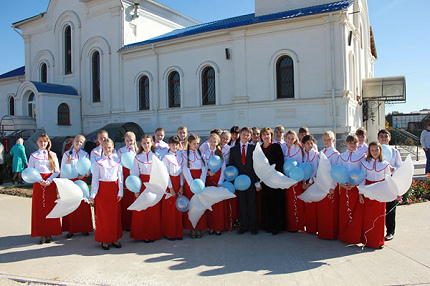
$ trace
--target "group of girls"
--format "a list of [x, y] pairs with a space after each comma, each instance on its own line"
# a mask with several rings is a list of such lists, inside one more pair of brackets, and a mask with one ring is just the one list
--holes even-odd
[[[238, 142], [240, 130], [236, 125], [230, 131], [212, 130], [206, 142], [200, 145], [200, 138], [194, 134], [189, 135], [186, 127], [182, 126], [177, 129], [177, 135], [169, 138], [168, 143], [164, 142], [165, 130], [158, 127], [153, 136], [143, 135], [138, 144], [134, 132], [127, 132], [124, 137], [125, 146], [116, 151], [106, 131], [100, 131], [97, 136], [98, 147], [92, 149], [90, 158], [93, 163], [90, 202], [94, 205], [95, 217], [95, 239], [107, 251], [111, 245], [121, 248], [119, 241], [124, 231], [130, 231], [130, 238], [148, 243], [164, 237], [170, 240], [183, 239], [183, 229], [189, 230], [191, 238], [202, 238], [202, 231], [209, 229], [209, 234], [221, 235], [223, 231], [231, 231], [240, 216], [236, 199], [225, 200], [212, 206], [212, 211], [206, 211], [195, 227], [191, 224], [187, 212], [183, 213], [177, 210], [175, 202], [180, 194], [190, 199], [194, 195], [190, 188], [192, 181], [199, 178], [208, 186], [221, 186], [224, 180], [224, 171], [229, 162], [230, 149]], [[309, 180], [297, 183], [286, 190], [272, 189], [261, 182], [261, 191], [257, 196], [260, 228], [275, 235], [281, 231], [317, 233], [321, 239], [338, 239], [351, 243], [364, 242], [368, 247], [381, 248], [384, 243], [384, 222], [385, 204], [362, 197], [355, 185], [334, 183], [326, 198], [316, 203], [305, 203], [297, 197], [314, 182], [321, 153], [325, 154], [332, 164], [345, 166], [349, 170], [359, 168], [364, 171], [367, 185], [381, 180], [394, 169], [390, 164], [382, 159], [382, 148], [378, 142], [371, 142], [368, 151], [364, 143], [359, 146], [357, 135], [350, 135], [346, 140], [347, 151], [341, 154], [334, 147], [335, 135], [330, 131], [323, 134], [325, 148], [318, 153], [314, 138], [306, 128], [300, 128], [298, 136], [292, 129], [286, 133], [282, 126], [278, 126], [273, 130], [268, 127], [261, 129], [253, 127], [250, 144], [261, 144], [262, 149], [271, 164], [281, 173], [284, 161], [294, 158], [299, 164], [306, 163], [312, 164], [314, 172]], [[40, 172], [43, 180], [33, 185], [32, 222], [32, 237], [40, 236], [40, 243], [49, 243], [54, 235], [59, 235], [66, 230], [68, 239], [78, 232], [86, 235], [94, 230], [90, 205], [83, 201], [77, 210], [62, 219], [62, 227], [60, 219], [46, 219], [46, 215], [53, 209], [57, 196], [54, 178], [61, 174], [55, 152], [50, 151], [51, 144], [48, 136], [42, 133], [37, 140], [39, 150], [31, 154], [29, 164]], [[167, 193], [171, 195], [153, 206], [141, 211], [131, 211], [127, 209], [145, 189], [144, 182], [149, 182], [154, 157], [162, 160], [169, 174]], [[85, 142], [85, 136], [79, 135], [74, 138], [70, 150], [65, 151], [60, 165], [69, 164], [76, 165], [78, 160], [89, 155], [81, 149]], [[124, 183], [129, 175], [139, 176], [143, 184], [139, 193], [133, 193], [126, 188]], [[208, 162], [215, 154], [222, 159], [222, 167], [214, 174], [208, 167]], [[131, 151], [135, 157], [132, 168], [128, 169], [121, 164], [121, 155]], [[74, 180], [85, 180], [91, 174], [84, 174]]]

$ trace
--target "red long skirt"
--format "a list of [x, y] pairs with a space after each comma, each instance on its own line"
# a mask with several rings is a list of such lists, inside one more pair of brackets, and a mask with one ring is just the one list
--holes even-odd
[[286, 190], [286, 230], [292, 232], [300, 231], [304, 231], [305, 221], [305, 217], [304, 202], [297, 197], [302, 193], [301, 183], [299, 183], [295, 186], [293, 186]]
[[343, 188], [340, 189], [339, 202], [339, 239], [344, 242], [356, 244], [360, 242], [361, 236], [362, 225], [363, 215], [363, 205], [359, 201], [358, 190], [356, 187], [350, 190], [347, 190]]
[[[362, 243], [369, 247], [374, 248], [378, 248], [383, 245], [385, 240], [384, 236], [385, 224], [385, 214], [386, 210], [385, 208], [385, 204], [378, 201], [369, 199], [365, 197], [364, 200], [363, 222], [362, 235]], [[366, 180], [366, 186], [377, 182]]]
[[170, 176], [173, 188], [176, 194], [176, 196], [167, 199], [163, 198], [161, 207], [162, 211], [161, 217], [162, 225], [162, 235], [171, 238], [182, 238], [183, 236], [182, 219], [183, 213], [176, 209], [176, 201], [178, 193], [180, 186], [180, 176]]
[[322, 239], [335, 239], [338, 237], [339, 221], [339, 189], [335, 188], [334, 194], [328, 194], [324, 199], [317, 203], [318, 232], [318, 237]]
[[[145, 210], [139, 211], [133, 211], [131, 225], [130, 233], [130, 237], [136, 240], [154, 240], [162, 238], [161, 221], [161, 201], [154, 206], [150, 207]], [[140, 174], [140, 178], [142, 182], [141, 193], [146, 189], [144, 182], [149, 182], [150, 175]]]
[[[222, 201], [212, 205], [212, 211], [208, 211], [206, 212], [207, 216], [208, 228], [218, 232], [226, 230], [225, 225], [225, 216], [224, 218], [225, 213], [226, 201]], [[221, 169], [213, 176], [212, 177], [208, 175], [206, 178], [206, 186], [218, 186], [218, 182], [221, 174]]]
[[126, 209], [135, 201], [135, 194], [129, 190], [125, 187], [125, 181], [130, 174], [130, 169], [123, 167], [124, 184], [123, 197], [121, 201], [121, 209], [122, 229], [125, 230], [130, 230], [131, 227], [132, 211]]
[[315, 234], [318, 230], [317, 219], [317, 204], [318, 203], [315, 202], [311, 203], [304, 203], [305, 213], [305, 220], [306, 232]]
[[[85, 233], [92, 232], [94, 229], [92, 220], [91, 207], [89, 203], [82, 201], [80, 205], [75, 211], [68, 215], [62, 218], [62, 230], [71, 233]], [[76, 181], [79, 179], [72, 179], [72, 181]]]
[[[205, 212], [200, 219], [197, 224], [195, 228], [195, 229], [203, 231], [207, 228], [207, 221], [206, 212]], [[194, 229], [188, 217], [188, 212], [185, 212], [183, 216], [183, 225], [184, 229]], [[184, 191], [184, 196], [186, 196], [190, 201], [194, 194], [191, 191], [190, 187], [187, 182], [185, 182]], [[202, 171], [199, 169], [193, 169], [192, 168], [191, 173], [193, 179], [197, 179], [200, 178]]]
[[[60, 218], [52, 219], [54, 218], [47, 219], [46, 217], [52, 210], [56, 204], [55, 201], [57, 198], [57, 194], [56, 185], [53, 181], [49, 186], [45, 187], [38, 183], [33, 183], [32, 209], [31, 226], [31, 237], [46, 236], [61, 235], [62, 233]], [[51, 176], [51, 173], [46, 173], [41, 175], [44, 180], [45, 180]]]
[[118, 181], [110, 182], [99, 181], [99, 189], [97, 194], [95, 198], [96, 220], [95, 241], [103, 243], [109, 243], [116, 242], [122, 237], [121, 220], [121, 210], [120, 203], [117, 199], [118, 195]]

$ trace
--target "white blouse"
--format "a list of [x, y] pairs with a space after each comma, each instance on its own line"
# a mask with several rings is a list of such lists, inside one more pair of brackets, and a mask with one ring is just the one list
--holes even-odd
[[170, 151], [163, 157], [162, 163], [163, 162], [167, 169], [169, 174], [169, 180], [168, 187], [171, 188], [173, 187], [171, 181], [170, 176], [180, 176], [180, 185], [183, 186], [184, 182], [184, 178], [182, 173], [182, 169], [184, 160], [183, 156], [181, 154], [177, 153], [176, 154]]
[[365, 143], [360, 144], [358, 145], [357, 152], [360, 152], [367, 155], [368, 149], [368, 145]]
[[346, 151], [339, 155], [340, 161], [339, 159], [340, 165], [345, 166], [348, 171], [349, 172], [354, 169], [361, 169], [361, 161], [365, 158], [365, 154], [355, 151]]
[[133, 147], [124, 146], [120, 148], [119, 147], [118, 152], [120, 156], [128, 152], [132, 152], [135, 156], [136, 155], [136, 151], [134, 147]]
[[301, 147], [296, 145], [293, 145], [290, 147], [289, 148], [287, 144], [282, 144], [281, 146], [284, 156], [284, 161], [289, 160], [287, 159], [292, 159], [298, 162], [299, 165], [303, 160], [303, 156]]
[[222, 151], [224, 159], [226, 165], [230, 164], [229, 163], [230, 152], [231, 146], [230, 146], [227, 144], [222, 147]]
[[132, 175], [139, 176], [140, 174], [149, 175], [150, 175], [152, 169], [153, 157], [153, 156], [157, 156], [151, 151], [149, 153], [143, 152], [140, 154], [136, 155], [136, 156], [133, 162], [133, 166], [130, 173]]
[[[207, 168], [203, 161], [202, 157], [199, 155], [197, 151], [194, 151], [190, 149], [189, 153], [189, 157], [187, 159], [187, 154], [186, 150], [183, 154], [184, 161], [183, 162], [183, 174], [189, 186], [193, 180], [190, 169], [191, 170], [202, 170], [202, 173], [200, 179], [204, 182], [205, 182], [207, 174]], [[188, 161], [189, 163], [189, 168], [188, 165]]]
[[[63, 155], [61, 162], [61, 167], [62, 167], [67, 164], [71, 164], [72, 166], [76, 166], [80, 158], [88, 158], [88, 153], [83, 150], [76, 151], [73, 147], [71, 150], [66, 151]], [[70, 162], [68, 162], [70, 152], [71, 154]], [[60, 175], [62, 178], [61, 174]]]
[[339, 164], [340, 156], [339, 158], [340, 154], [334, 147], [335, 146], [330, 146], [332, 147], [325, 148], [319, 153], [324, 153], [325, 155], [329, 160], [331, 164], [331, 166], [339, 165], [340, 163]]
[[[375, 182], [379, 181], [384, 180], [386, 176], [390, 176], [391, 172], [389, 167], [389, 163], [385, 160], [381, 162], [372, 158], [370, 162], [366, 160], [362, 160], [361, 164], [363, 168], [362, 169], [367, 180]], [[359, 184], [361, 185], [365, 185], [365, 180]]]
[[[33, 152], [30, 156], [28, 163], [28, 167], [35, 168], [40, 174], [44, 174], [51, 173], [53, 174], [47, 179], [47, 181], [52, 182], [54, 178], [58, 177], [60, 173], [59, 165], [56, 153], [55, 153], [51, 151], [38, 149], [40, 150]], [[51, 170], [49, 165], [48, 152], [53, 157], [55, 165], [55, 169]]]
[[[203, 156], [206, 164], [207, 167], [208, 165], [208, 163], [211, 157], [215, 155], [215, 150], [213, 150], [207, 149]], [[218, 183], [218, 185], [221, 185], [224, 181], [224, 172], [226, 168], [225, 160], [223, 160], [221, 168], [221, 172], [220, 177]], [[209, 167], [208, 169], [210, 170]]]
[[162, 160], [164, 156], [168, 153], [169, 149], [169, 145], [166, 142], [162, 141], [155, 141], [155, 149], [159, 159]]
[[99, 188], [99, 181], [108, 182], [114, 182], [118, 181], [118, 188], [119, 186], [118, 196], [123, 197], [123, 172], [121, 162], [119, 157], [113, 155], [110, 157], [104, 156], [95, 161], [93, 168], [92, 180], [91, 187], [91, 198], [95, 198], [98, 192]]
[[312, 165], [313, 169], [313, 175], [312, 173], [311, 178], [310, 182], [313, 182], [313, 178], [317, 177], [316, 176], [317, 171], [319, 162], [319, 152], [318, 152], [313, 149], [309, 151], [309, 153], [305, 151], [303, 157], [303, 163], [309, 163]]

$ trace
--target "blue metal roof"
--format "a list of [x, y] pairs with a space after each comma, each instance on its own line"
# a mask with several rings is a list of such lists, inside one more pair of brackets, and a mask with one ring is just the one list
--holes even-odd
[[5, 73], [1, 75], [0, 74], [0, 79], [15, 77], [25, 75], [25, 66], [23, 66], [21, 67], [16, 69]]
[[356, 0], [342, 0], [334, 2], [305, 8], [297, 9], [266, 15], [256, 17], [255, 14], [249, 14], [202, 24], [192, 26], [181, 29], [178, 29], [168, 33], [143, 41], [127, 45], [121, 48], [120, 51], [154, 43], [198, 34], [213, 31], [249, 25], [254, 24], [287, 19], [323, 13], [338, 11], [346, 9]]
[[78, 95], [78, 92], [71, 86], [47, 83], [31, 81], [29, 82], [33, 83], [37, 90], [42, 93], [65, 94], [63, 95]]

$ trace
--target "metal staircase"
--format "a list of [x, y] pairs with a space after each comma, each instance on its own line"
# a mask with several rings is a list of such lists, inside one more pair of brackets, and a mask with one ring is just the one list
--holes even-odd
[[[419, 151], [420, 141], [419, 137], [407, 131], [400, 129], [396, 129], [395, 136], [395, 144], [396, 148], [400, 148], [404, 150], [405, 150], [411, 154], [416, 156], [416, 160], [419, 161]], [[410, 142], [407, 145], [406, 142]]]

